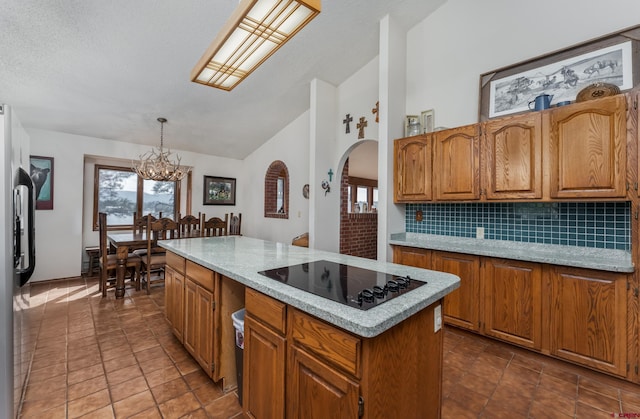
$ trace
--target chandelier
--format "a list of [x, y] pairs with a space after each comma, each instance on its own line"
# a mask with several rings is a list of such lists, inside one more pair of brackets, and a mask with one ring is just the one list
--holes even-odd
[[165, 151], [163, 147], [163, 127], [167, 120], [161, 117], [157, 119], [161, 124], [161, 129], [160, 146], [159, 150], [153, 149], [151, 151], [139, 156], [139, 161], [133, 161], [133, 170], [141, 177], [146, 180], [165, 181], [181, 181], [192, 168], [180, 165], [180, 157], [176, 155], [176, 162], [170, 160], [171, 153], [170, 150]]

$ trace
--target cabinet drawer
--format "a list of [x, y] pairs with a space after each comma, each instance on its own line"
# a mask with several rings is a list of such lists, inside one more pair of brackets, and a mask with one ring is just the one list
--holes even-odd
[[186, 262], [186, 276], [190, 278], [193, 282], [197, 283], [210, 292], [214, 292], [214, 272], [202, 266], [188, 260]]
[[246, 311], [255, 318], [261, 321], [271, 327], [278, 332], [282, 334], [286, 334], [286, 305], [274, 299], [247, 287], [245, 294], [245, 303]]
[[185, 258], [182, 257], [172, 252], [168, 251], [166, 253], [166, 264], [171, 267], [176, 271], [184, 275], [185, 269]]
[[291, 337], [294, 343], [304, 347], [308, 349], [325, 360], [348, 373], [356, 377], [360, 378], [361, 370], [360, 366], [361, 354], [361, 340], [337, 328], [294, 309], [290, 309], [290, 319]]

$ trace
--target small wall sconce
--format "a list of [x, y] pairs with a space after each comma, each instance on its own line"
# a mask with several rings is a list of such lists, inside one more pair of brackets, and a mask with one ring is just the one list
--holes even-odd
[[330, 185], [328, 181], [327, 180], [323, 180], [321, 184], [322, 189], [326, 190], [325, 191], [325, 197], [327, 193], [330, 192]]

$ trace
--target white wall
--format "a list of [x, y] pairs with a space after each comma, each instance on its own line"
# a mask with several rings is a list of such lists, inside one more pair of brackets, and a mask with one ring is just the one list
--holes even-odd
[[455, 127], [478, 121], [479, 78], [481, 74], [593, 39], [639, 24], [640, 4], [637, 0], [612, 0], [605, 3], [585, 2], [581, 0], [541, 0], [534, 2], [527, 2], [508, 0], [449, 0], [429, 17], [410, 30], [407, 35], [407, 84], [406, 107], [407, 114], [417, 114], [431, 108], [435, 109], [435, 126]]
[[[302, 194], [303, 186], [309, 182], [309, 112], [306, 111], [296, 119], [250, 155], [243, 162], [246, 182], [242, 184], [242, 196], [243, 202], [247, 202], [242, 215], [242, 231], [243, 235], [279, 242], [290, 243], [293, 238], [301, 234], [309, 231], [309, 200], [304, 198]], [[264, 218], [264, 181], [267, 170], [272, 162], [277, 160], [283, 161], [287, 167], [289, 175], [289, 219]]]
[[[36, 243], [37, 265], [32, 281], [80, 276], [84, 246], [98, 244], [98, 232], [92, 231], [91, 226], [93, 190], [93, 170], [86, 169], [90, 176], [89, 180], [85, 182], [85, 156], [100, 156], [128, 161], [149, 150], [149, 146], [140, 145], [37, 129], [29, 129], [32, 154], [54, 157], [54, 209], [36, 211]], [[222, 174], [228, 177], [237, 177], [239, 185], [244, 181], [242, 161], [174, 150], [181, 156], [183, 165], [195, 166], [193, 188], [193, 212], [204, 210], [202, 204], [202, 179], [204, 174]], [[231, 211], [242, 212], [242, 201], [238, 199], [235, 207], [220, 207], [213, 211], [206, 208], [207, 217]], [[187, 204], [183, 201], [181, 211]]]

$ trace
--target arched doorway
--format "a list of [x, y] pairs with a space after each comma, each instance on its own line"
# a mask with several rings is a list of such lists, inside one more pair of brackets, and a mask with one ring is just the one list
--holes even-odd
[[377, 259], [377, 234], [378, 216], [377, 212], [378, 194], [378, 142], [371, 140], [367, 140], [359, 143], [349, 150], [341, 173], [340, 194], [340, 244], [339, 249], [340, 253], [372, 259]]

